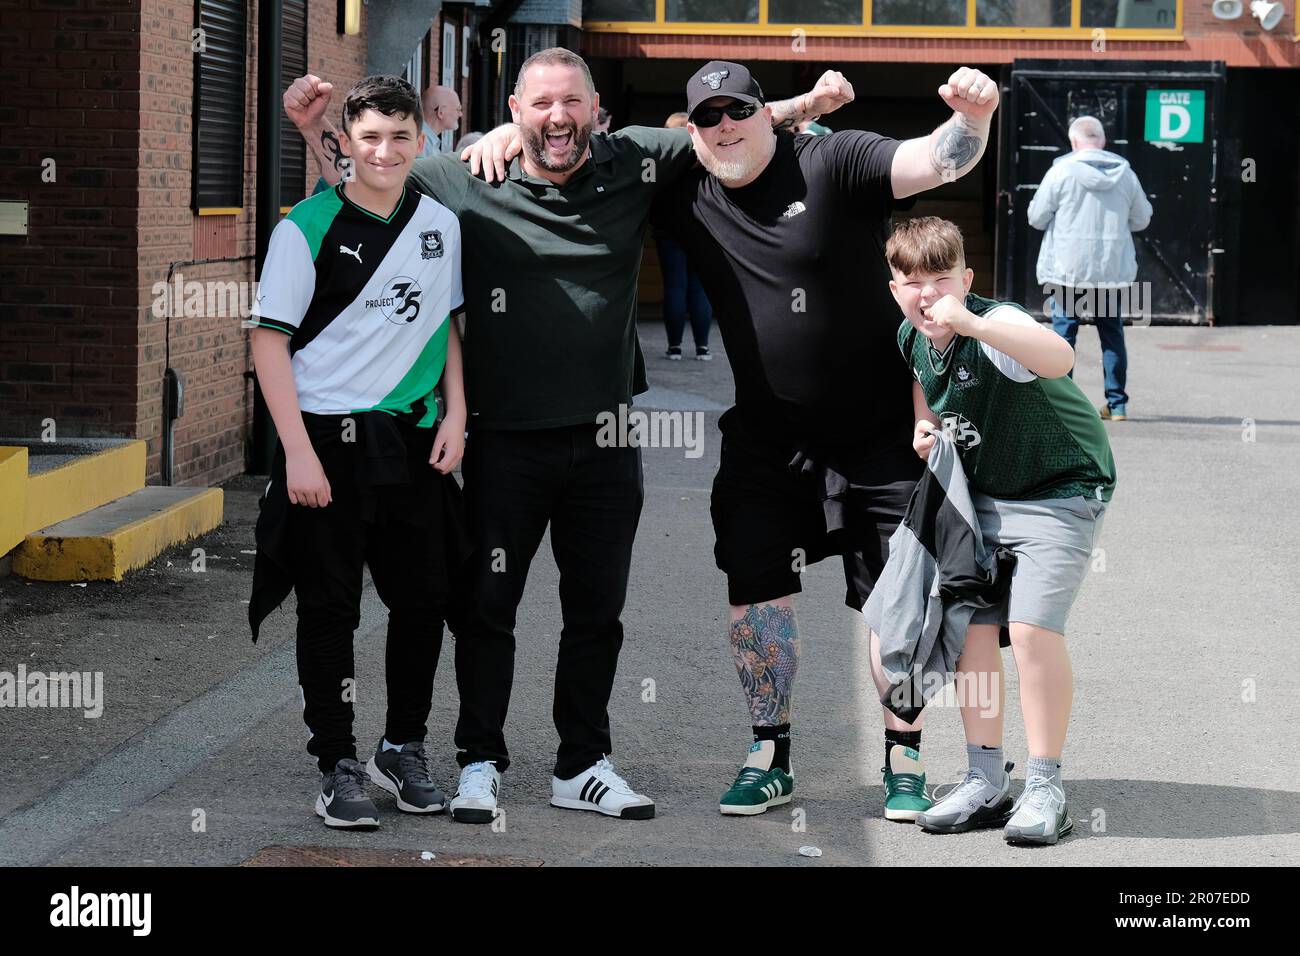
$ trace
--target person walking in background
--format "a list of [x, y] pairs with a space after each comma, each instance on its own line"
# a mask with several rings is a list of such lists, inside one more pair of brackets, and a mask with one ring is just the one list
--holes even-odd
[[[711, 361], [709, 334], [712, 321], [712, 309], [698, 276], [688, 265], [685, 251], [677, 241], [662, 230], [655, 230], [655, 237], [664, 286], [664, 316], [668, 345], [665, 358], [679, 362], [682, 358], [682, 342], [688, 315], [690, 319], [696, 350], [696, 360]], [[685, 128], [689, 117], [684, 111], [669, 115], [665, 123], [665, 128]]]
[[597, 109], [597, 116], [592, 128], [592, 133], [609, 133], [612, 119], [612, 114], [603, 107]]
[[1107, 140], [1101, 122], [1092, 116], [1079, 116], [1068, 129], [1071, 152], [1057, 159], [1044, 177], [1026, 212], [1030, 226], [1045, 231], [1037, 263], [1037, 279], [1051, 295], [1053, 328], [1074, 347], [1080, 322], [1074, 305], [1082, 300], [1096, 303], [1093, 310], [1103, 355], [1106, 403], [1099, 408], [1100, 418], [1119, 421], [1127, 419], [1127, 361], [1122, 314], [1110, 314], [1104, 303], [1118, 301], [1118, 296], [1096, 296], [1087, 293], [1129, 287], [1136, 279], [1137, 267], [1132, 233], [1144, 230], [1150, 222], [1153, 209], [1127, 159], [1104, 149]]

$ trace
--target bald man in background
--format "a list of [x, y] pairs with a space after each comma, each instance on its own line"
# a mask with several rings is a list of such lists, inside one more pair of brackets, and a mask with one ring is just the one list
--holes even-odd
[[446, 130], [458, 130], [462, 114], [462, 105], [458, 95], [452, 88], [436, 85], [427, 88], [422, 95], [422, 104], [425, 120], [423, 126], [425, 137], [425, 144], [421, 156], [426, 157], [442, 152], [441, 135]]

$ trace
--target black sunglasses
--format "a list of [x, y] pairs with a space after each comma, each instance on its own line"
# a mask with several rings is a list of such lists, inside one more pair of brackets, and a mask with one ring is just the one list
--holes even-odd
[[700, 128], [710, 128], [718, 126], [721, 122], [724, 113], [734, 121], [742, 121], [748, 119], [762, 108], [761, 104], [750, 103], [746, 104], [737, 103], [723, 107], [703, 107], [697, 110], [692, 118], [693, 125]]

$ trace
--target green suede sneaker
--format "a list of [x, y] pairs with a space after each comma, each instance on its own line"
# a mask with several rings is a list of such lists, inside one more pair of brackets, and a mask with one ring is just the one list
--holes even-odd
[[721, 797], [719, 805], [720, 812], [725, 815], [756, 815], [764, 812], [770, 807], [790, 802], [794, 787], [792, 775], [778, 768], [770, 767], [774, 746], [772, 741], [758, 741], [750, 748], [749, 755], [736, 780], [728, 791]]
[[933, 801], [926, 796], [925, 777], [918, 750], [896, 744], [891, 748], [889, 765], [895, 769], [882, 768], [886, 793], [884, 815], [887, 820], [910, 823], [933, 806]]

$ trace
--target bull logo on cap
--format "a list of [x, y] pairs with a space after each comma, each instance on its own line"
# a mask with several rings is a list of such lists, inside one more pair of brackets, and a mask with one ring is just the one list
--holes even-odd
[[701, 82], [715, 90], [719, 89], [723, 80], [729, 77], [730, 74], [728, 70], [716, 71], [701, 77]]

